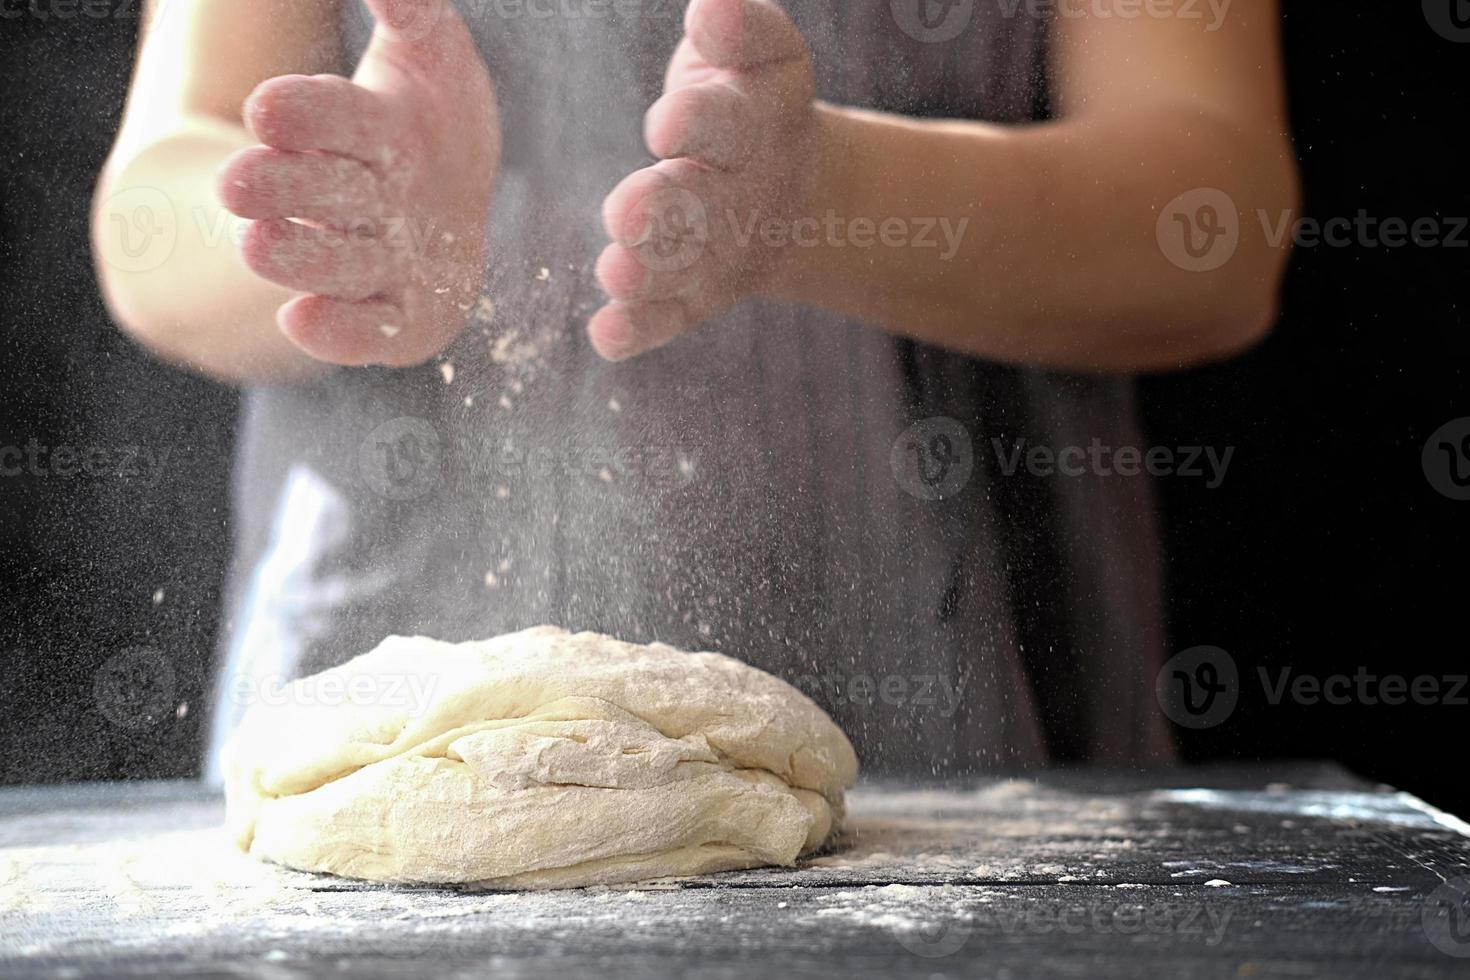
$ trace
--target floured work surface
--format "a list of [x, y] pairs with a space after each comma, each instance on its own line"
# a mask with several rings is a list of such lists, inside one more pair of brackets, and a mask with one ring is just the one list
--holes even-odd
[[851, 831], [838, 850], [808, 859], [798, 869], [753, 871], [600, 890], [517, 893], [388, 888], [276, 869], [240, 855], [221, 831], [222, 803], [186, 783], [0, 790], [0, 974], [7, 977], [104, 975], [534, 977], [573, 975], [824, 977], [955, 976], [1242, 976], [1429, 977], [1470, 975], [1470, 828], [1404, 794], [1362, 784], [1330, 766], [1277, 769], [1164, 770], [1135, 776], [1057, 772], [1025, 780], [993, 780], [961, 789], [866, 787], [851, 795]]

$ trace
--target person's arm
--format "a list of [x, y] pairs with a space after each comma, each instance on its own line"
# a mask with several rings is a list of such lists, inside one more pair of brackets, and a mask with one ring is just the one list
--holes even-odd
[[[1241, 0], [1212, 32], [1207, 22], [1175, 18], [1058, 17], [1055, 33], [1059, 120], [1013, 128], [966, 121], [929, 121], [810, 103], [808, 54], [785, 15], [760, 0], [698, 0], [691, 7], [686, 42], [671, 71], [669, 93], [649, 113], [650, 146], [664, 161], [627, 179], [608, 200], [607, 221], [614, 239], [599, 268], [613, 301], [590, 324], [594, 344], [612, 357], [630, 356], [663, 342], [749, 295], [763, 295], [836, 310], [902, 334], [994, 360], [1072, 370], [1137, 371], [1182, 367], [1226, 356], [1259, 340], [1271, 325], [1287, 248], [1269, 241], [1259, 214], [1273, 227], [1296, 203], [1295, 172], [1286, 135], [1274, 0]], [[1183, 194], [1182, 219], [1209, 218], [1202, 210], [1221, 198], [1201, 189], [1220, 190], [1238, 209], [1239, 239], [1232, 256], [1212, 271], [1201, 271], [1171, 235], [1184, 227], [1163, 214]], [[690, 190], [704, 207], [703, 256], [683, 269], [659, 264], [647, 219], [677, 188]], [[750, 235], [750, 216], [778, 218], [777, 230], [822, 223], [803, 243]], [[855, 222], [865, 222], [869, 242], [887, 220], [893, 243], [910, 242], [927, 227], [935, 246], [854, 247]], [[780, 145], [768, 146], [746, 128], [755, 125], [785, 134]], [[798, 187], [798, 198], [783, 202], [773, 188]], [[746, 235], [729, 231], [732, 217], [746, 224]]]
[[133, 79], [119, 134], [95, 192], [92, 234], [95, 266], [113, 317], [130, 334], [164, 358], [227, 380], [303, 377], [320, 367], [276, 329], [275, 313], [292, 294], [250, 272], [235, 244], [243, 232], [241, 221], [222, 208], [216, 193], [216, 174], [228, 157], [258, 142], [241, 121], [241, 107], [253, 89], [268, 78], [293, 72], [340, 71], [342, 66], [336, 24], [341, 0], [265, 0], [244, 4], [229, 0], [148, 0]]
[[435, 355], [461, 328], [483, 275], [486, 210], [499, 158], [499, 132], [492, 85], [464, 25], [445, 0], [368, 0], [378, 28], [352, 79], [325, 73], [342, 67], [339, 33], [342, 0], [154, 0], [162, 5], [143, 41], [121, 132], [97, 190], [93, 218], [95, 264], [112, 312], [125, 329], [158, 354], [228, 381], [288, 380], [310, 376], [326, 365], [415, 364]]

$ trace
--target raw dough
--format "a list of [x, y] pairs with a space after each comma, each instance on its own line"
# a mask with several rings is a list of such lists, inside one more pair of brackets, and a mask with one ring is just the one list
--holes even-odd
[[258, 858], [305, 870], [397, 883], [471, 883], [487, 887], [573, 887], [791, 863], [821, 846], [841, 825], [844, 792], [855, 780], [858, 765], [847, 738], [813, 702], [784, 681], [723, 655], [625, 643], [606, 636], [542, 627], [481, 642], [454, 645], [423, 638], [391, 637], [370, 653], [290, 686], [290, 697], [252, 707], [226, 751], [227, 821], [240, 847]]

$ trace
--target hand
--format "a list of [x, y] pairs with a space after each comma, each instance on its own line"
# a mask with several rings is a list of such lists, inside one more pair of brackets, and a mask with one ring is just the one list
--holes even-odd
[[810, 53], [785, 11], [767, 0], [694, 0], [686, 12], [685, 33], [667, 73], [665, 93], [645, 115], [645, 140], [660, 162], [625, 178], [603, 203], [603, 219], [612, 240], [596, 266], [599, 281], [613, 301], [594, 314], [587, 329], [595, 349], [608, 360], [627, 359], [662, 345], [760, 291], [780, 273], [790, 251], [762, 240], [761, 226], [772, 219], [785, 223], [801, 213], [813, 182], [817, 130]]
[[304, 294], [282, 305], [276, 316], [282, 331], [308, 355], [330, 364], [408, 366], [439, 353], [460, 332], [482, 283], [487, 209], [499, 163], [500, 130], [492, 82], [462, 20], [446, 0], [367, 0], [376, 22], [374, 36], [352, 80], [332, 75], [274, 77], [258, 86], [245, 104], [244, 123], [263, 145], [243, 150], [228, 161], [219, 177], [219, 196], [228, 210], [252, 221], [242, 242], [243, 260], [261, 277]]

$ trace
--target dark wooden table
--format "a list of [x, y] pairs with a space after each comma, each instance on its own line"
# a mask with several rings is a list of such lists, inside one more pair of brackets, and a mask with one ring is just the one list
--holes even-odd
[[1470, 827], [1405, 794], [1365, 784], [1329, 765], [1274, 769], [1164, 770], [1132, 775], [1062, 771], [953, 788], [868, 786], [852, 796], [852, 831], [837, 849], [791, 870], [765, 870], [608, 889], [508, 894], [376, 887], [263, 866], [232, 851], [217, 829], [223, 812], [218, 798], [190, 784], [99, 785], [0, 790], [0, 977], [183, 976], [292, 978], [310, 976], [537, 977], [604, 975], [788, 978], [941, 977], [1470, 977]]

